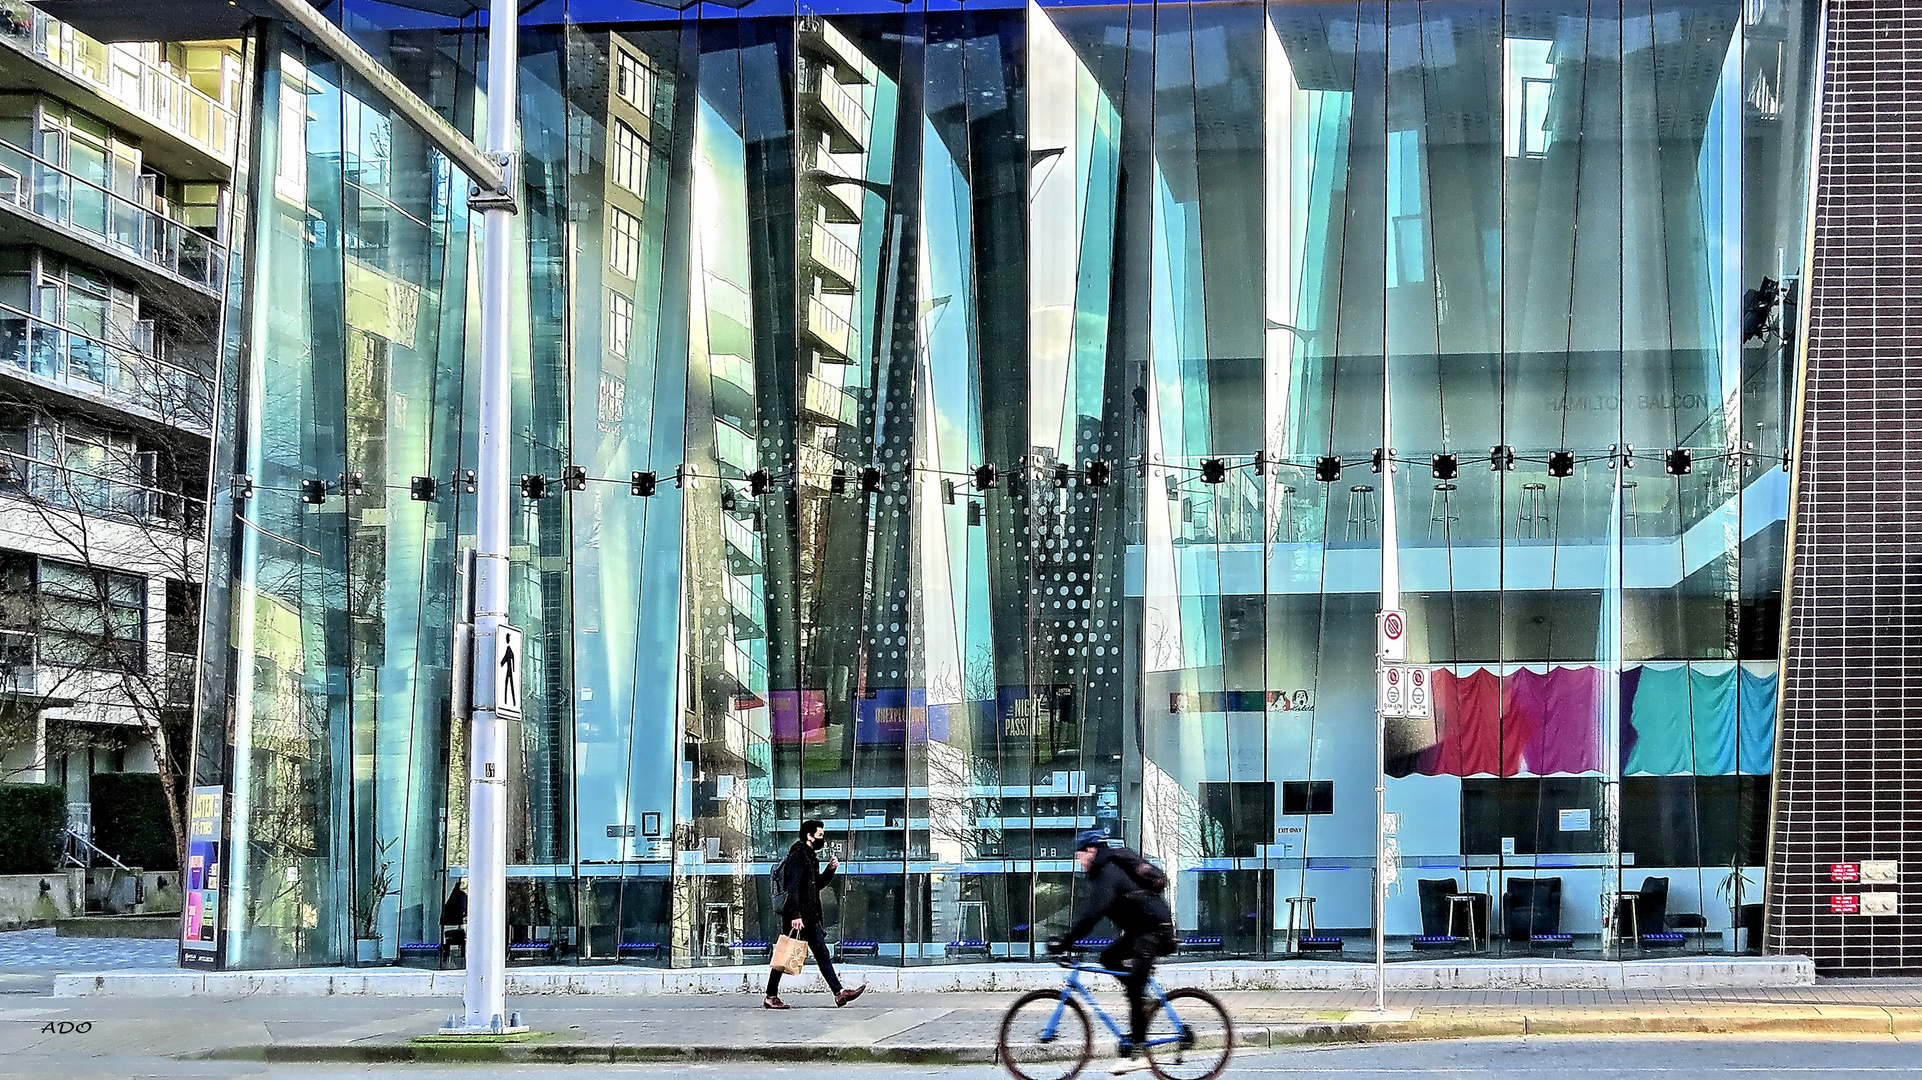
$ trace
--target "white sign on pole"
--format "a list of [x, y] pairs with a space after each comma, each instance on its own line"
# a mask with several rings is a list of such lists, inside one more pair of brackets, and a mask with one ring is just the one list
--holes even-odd
[[1384, 665], [1378, 668], [1378, 706], [1382, 717], [1403, 717], [1407, 715], [1408, 704], [1407, 683], [1407, 670], [1403, 667], [1392, 665]]
[[1405, 612], [1399, 609], [1387, 609], [1380, 612], [1378, 618], [1378, 654], [1381, 660], [1391, 663], [1401, 663], [1407, 659], [1407, 622]]
[[520, 629], [502, 622], [497, 628], [495, 658], [493, 666], [495, 713], [505, 719], [520, 719], [522, 715], [522, 696], [524, 677], [523, 633]]
[[1420, 666], [1406, 668], [1407, 674], [1407, 717], [1419, 719], [1430, 719], [1433, 715], [1433, 702], [1431, 688], [1432, 671], [1428, 668]]

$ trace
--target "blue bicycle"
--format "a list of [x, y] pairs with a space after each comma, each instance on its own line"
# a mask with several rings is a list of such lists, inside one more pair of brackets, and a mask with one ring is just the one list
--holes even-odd
[[[1000, 1062], [1019, 1080], [1072, 1080], [1086, 1065], [1092, 1054], [1092, 1031], [1086, 1010], [1092, 1009], [1117, 1040], [1118, 1048], [1124, 1052], [1130, 1047], [1127, 1029], [1102, 1009], [1081, 978], [1083, 972], [1120, 977], [1123, 973], [1057, 956], [1054, 962], [1069, 970], [1065, 984], [1058, 990], [1036, 990], [1021, 997], [1006, 1012], [1001, 1026], [998, 1045]], [[1148, 984], [1150, 1019], [1143, 1051], [1153, 1073], [1165, 1080], [1211, 1080], [1225, 1069], [1233, 1048], [1233, 1028], [1222, 1003], [1204, 991], [1188, 988], [1165, 991], [1152, 978]]]

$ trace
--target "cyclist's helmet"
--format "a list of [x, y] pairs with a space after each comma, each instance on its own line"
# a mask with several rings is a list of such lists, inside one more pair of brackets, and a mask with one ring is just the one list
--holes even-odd
[[1084, 850], [1106, 846], [1109, 837], [1104, 829], [1089, 829], [1076, 834], [1074, 850], [1078, 852]]

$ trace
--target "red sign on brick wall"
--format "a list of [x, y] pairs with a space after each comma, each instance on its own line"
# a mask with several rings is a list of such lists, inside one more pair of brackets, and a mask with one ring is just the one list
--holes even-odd
[[1861, 868], [1859, 863], [1836, 863], [1831, 865], [1831, 882], [1856, 882], [1860, 880]]
[[1857, 895], [1835, 895], [1830, 897], [1830, 912], [1837, 914], [1857, 914], [1860, 910], [1860, 901]]

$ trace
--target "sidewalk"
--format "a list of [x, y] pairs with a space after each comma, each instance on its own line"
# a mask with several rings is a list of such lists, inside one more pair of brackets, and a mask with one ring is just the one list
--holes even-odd
[[[418, 1041], [460, 1008], [459, 998], [247, 996], [238, 998], [10, 997], [0, 1019], [0, 1055], [111, 1055], [139, 1046], [148, 1054], [182, 1059], [287, 1062], [572, 1063], [678, 1059], [798, 1059], [942, 1063], [991, 1062], [998, 1020], [1014, 993], [874, 992], [837, 1011], [822, 992], [789, 993], [789, 1012], [763, 1011], [757, 994], [517, 997], [509, 1000], [536, 1034], [524, 1042], [457, 1044]], [[1258, 1047], [1296, 1042], [1375, 1041], [1493, 1036], [1643, 1033], [1716, 1033], [1922, 1037], [1922, 980], [1849, 980], [1794, 987], [1711, 990], [1503, 990], [1391, 992], [1385, 1014], [1372, 1013], [1373, 993], [1354, 991], [1226, 991], [1219, 994], [1236, 1022], [1239, 1042]], [[1103, 1007], [1119, 1008], [1118, 995], [1104, 988]]]

